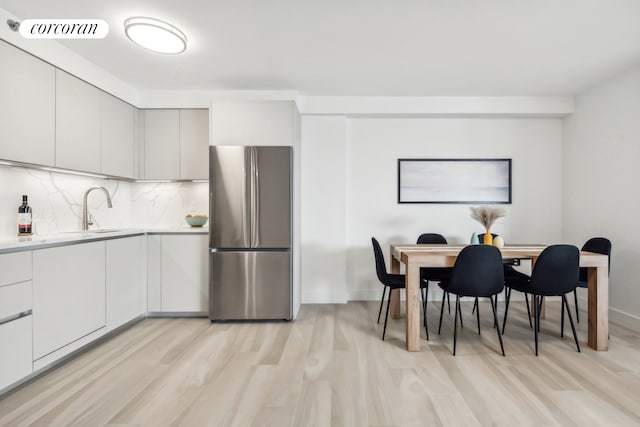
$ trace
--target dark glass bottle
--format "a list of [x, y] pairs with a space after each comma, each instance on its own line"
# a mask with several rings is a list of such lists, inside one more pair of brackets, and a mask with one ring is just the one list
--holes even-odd
[[18, 235], [32, 235], [32, 212], [31, 208], [28, 204], [27, 195], [22, 195], [23, 200], [22, 203], [18, 208]]

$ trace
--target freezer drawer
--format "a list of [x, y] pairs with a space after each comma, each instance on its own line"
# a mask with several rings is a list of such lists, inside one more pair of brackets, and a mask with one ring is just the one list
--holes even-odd
[[290, 320], [292, 316], [292, 291], [291, 282], [292, 274], [291, 251], [265, 251], [211, 252], [210, 257], [210, 320], [277, 319], [283, 319]]

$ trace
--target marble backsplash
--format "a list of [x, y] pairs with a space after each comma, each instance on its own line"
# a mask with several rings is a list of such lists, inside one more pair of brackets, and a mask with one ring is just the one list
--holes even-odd
[[129, 182], [6, 166], [0, 166], [0, 237], [15, 236], [17, 231], [17, 208], [21, 203], [23, 194], [28, 195], [33, 212], [34, 230], [35, 234], [43, 234], [79, 230], [81, 222], [82, 202], [84, 191], [93, 186], [104, 186], [110, 194], [113, 207], [108, 209], [104, 193], [96, 189], [90, 193], [88, 199], [88, 207], [94, 221], [92, 228], [158, 228], [187, 226], [183, 216], [189, 213], [208, 213], [208, 183], [183, 182], [179, 183], [163, 183]]

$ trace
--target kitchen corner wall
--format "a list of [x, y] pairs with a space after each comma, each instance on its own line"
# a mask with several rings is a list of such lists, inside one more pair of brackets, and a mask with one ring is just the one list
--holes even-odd
[[104, 194], [99, 191], [91, 192], [88, 199], [89, 210], [96, 222], [91, 228], [154, 228], [187, 226], [183, 217], [190, 212], [208, 213], [208, 183], [138, 183], [103, 179], [15, 167], [0, 166], [0, 238], [13, 237], [17, 232], [17, 209], [24, 193], [29, 196], [29, 205], [33, 208], [35, 233], [40, 234], [79, 230], [81, 222], [82, 200], [85, 191], [92, 186], [104, 186], [110, 193], [114, 208], [107, 208]]
[[469, 205], [445, 204], [397, 204], [397, 158], [513, 158], [513, 203], [505, 206], [508, 215], [496, 224], [492, 231], [503, 236], [506, 242], [556, 243], [561, 241], [562, 195], [561, 187], [563, 122], [561, 118], [518, 118], [454, 117], [446, 118], [424, 117], [398, 118], [391, 116], [368, 117], [320, 116], [302, 116], [302, 185], [304, 189], [302, 212], [302, 303], [343, 302], [350, 300], [374, 300], [380, 298], [382, 287], [375, 274], [371, 236], [381, 241], [389, 269], [388, 245], [393, 242], [414, 242], [422, 232], [442, 233], [451, 243], [466, 243], [473, 232], [483, 231], [481, 226], [469, 217]]

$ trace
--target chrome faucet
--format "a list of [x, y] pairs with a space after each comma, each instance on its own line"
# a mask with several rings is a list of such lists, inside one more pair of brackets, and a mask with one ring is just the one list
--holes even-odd
[[88, 226], [93, 224], [93, 222], [89, 221], [89, 216], [87, 204], [87, 200], [89, 193], [93, 190], [97, 189], [102, 190], [105, 194], [108, 208], [112, 208], [112, 204], [111, 200], [110, 195], [107, 189], [101, 186], [95, 186], [86, 190], [83, 197], [82, 215], [82, 219], [81, 230], [86, 231], [88, 230]]

